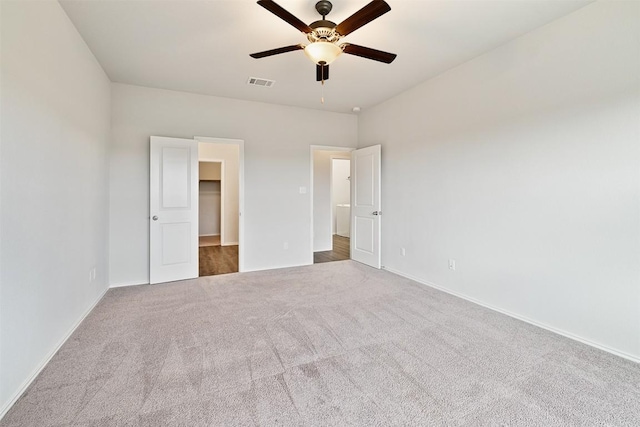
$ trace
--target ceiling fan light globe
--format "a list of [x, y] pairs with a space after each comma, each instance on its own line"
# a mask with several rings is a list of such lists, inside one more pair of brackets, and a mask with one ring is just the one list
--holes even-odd
[[334, 43], [320, 41], [318, 42], [311, 43], [305, 47], [304, 52], [310, 60], [316, 64], [323, 65], [327, 65], [334, 61], [342, 52], [342, 49]]

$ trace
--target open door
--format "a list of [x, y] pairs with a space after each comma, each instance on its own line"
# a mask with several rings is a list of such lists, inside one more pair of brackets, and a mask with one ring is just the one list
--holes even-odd
[[150, 146], [150, 284], [194, 278], [198, 278], [198, 142], [193, 140], [151, 136]]
[[381, 250], [380, 246], [381, 224], [381, 146], [378, 145], [352, 151], [351, 164], [352, 206], [351, 213], [352, 217], [351, 224], [351, 259], [379, 269], [381, 265]]

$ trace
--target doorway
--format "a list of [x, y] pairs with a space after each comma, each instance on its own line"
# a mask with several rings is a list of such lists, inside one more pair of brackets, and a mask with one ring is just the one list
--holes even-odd
[[[242, 214], [244, 207], [244, 141], [218, 138], [198, 137], [192, 139], [150, 136], [149, 232], [149, 283], [153, 284], [194, 278], [204, 275], [235, 271], [244, 272], [243, 255], [243, 234], [244, 222]], [[199, 271], [199, 265], [209, 261], [217, 265], [226, 260], [215, 256], [199, 258], [199, 230], [199, 161], [207, 163], [220, 163], [220, 186], [204, 184], [203, 189], [213, 195], [219, 187], [220, 205], [219, 215], [220, 246], [202, 246], [206, 248], [219, 248], [210, 251], [231, 252], [233, 268], [227, 268], [223, 271]], [[217, 234], [211, 232], [202, 234]]]
[[223, 218], [225, 208], [224, 204], [226, 195], [222, 190], [225, 173], [224, 160], [217, 161], [208, 160], [199, 162], [199, 199], [198, 208], [199, 212], [198, 219], [199, 261], [199, 276], [206, 276], [229, 273], [238, 271], [238, 258], [237, 245], [222, 246], [225, 225]]
[[350, 173], [350, 167], [351, 148], [337, 147], [312, 147], [311, 155], [312, 173], [312, 241], [313, 263], [319, 263], [345, 260], [350, 259], [350, 225], [351, 213], [350, 202], [351, 196]]
[[197, 137], [198, 145], [199, 175], [199, 207], [198, 226], [199, 236], [198, 261], [199, 277], [231, 273], [241, 271], [240, 231], [241, 227], [240, 217], [241, 191], [241, 145], [233, 140], [225, 140], [213, 138], [203, 138]]

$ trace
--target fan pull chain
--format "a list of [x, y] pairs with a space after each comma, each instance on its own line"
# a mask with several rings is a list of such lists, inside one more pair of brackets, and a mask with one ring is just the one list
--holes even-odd
[[321, 82], [321, 104], [324, 104], [325, 100], [324, 99], [324, 78]]

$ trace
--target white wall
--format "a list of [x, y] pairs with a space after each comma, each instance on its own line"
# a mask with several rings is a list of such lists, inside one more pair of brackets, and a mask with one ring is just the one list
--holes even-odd
[[[107, 289], [107, 167], [108, 141], [110, 133], [110, 83], [99, 65], [57, 2], [17, 2], [1, 1], [1, 146], [0, 239], [1, 245], [0, 266], [0, 415], [69, 333]], [[89, 281], [89, 271], [96, 267], [96, 279]]]
[[229, 245], [237, 245], [239, 242], [239, 162], [240, 152], [238, 144], [213, 143], [209, 142], [199, 142], [199, 158], [202, 160], [210, 160], [215, 159], [224, 161], [222, 185], [223, 209], [224, 232], [220, 243], [224, 246]]
[[198, 204], [199, 216], [198, 224], [199, 232], [199, 236], [220, 236], [221, 220], [221, 181], [206, 181], [200, 180], [199, 185], [199, 206]]
[[333, 217], [332, 222], [332, 233], [336, 234], [337, 225], [336, 216], [336, 206], [340, 204], [350, 204], [350, 163], [350, 159], [336, 159], [338, 158], [332, 160], [332, 213]]
[[350, 158], [350, 152], [340, 151], [315, 150], [312, 153], [313, 161], [313, 252], [332, 250], [333, 218], [333, 211], [331, 197], [331, 158]]
[[[638, 359], [640, 354], [640, 2], [611, 1], [592, 4], [445, 73], [362, 114], [359, 120], [359, 145], [383, 144], [383, 265], [392, 269]], [[457, 259], [457, 271], [448, 270], [448, 258]], [[400, 247], [406, 247], [406, 257], [402, 257]]]
[[[246, 270], [255, 270], [309, 264], [313, 261], [310, 252], [311, 216], [309, 194], [299, 194], [299, 187], [310, 187], [309, 145], [329, 140], [336, 146], [354, 146], [357, 140], [357, 116], [290, 107], [119, 84], [112, 84], [112, 130], [110, 190], [110, 277], [112, 285], [148, 283], [148, 225], [149, 135], [157, 135], [190, 138], [200, 135], [245, 140], [245, 236], [244, 261]], [[284, 242], [288, 242], [288, 249], [284, 249]]]

